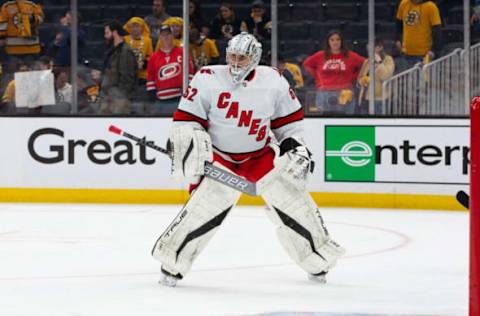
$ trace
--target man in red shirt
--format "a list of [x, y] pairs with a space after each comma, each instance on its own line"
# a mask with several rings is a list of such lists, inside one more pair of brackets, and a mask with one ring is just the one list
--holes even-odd
[[[183, 76], [183, 69], [182, 65], [183, 55], [183, 48], [174, 46], [173, 35], [169, 26], [163, 25], [160, 30], [159, 42], [161, 40], [161, 49], [152, 55], [148, 63], [148, 68], [146, 88], [150, 94], [153, 104], [147, 107], [147, 111], [151, 114], [165, 114], [172, 115], [176, 109], [182, 94]], [[189, 68], [190, 80], [193, 75], [193, 65], [189, 58]]]
[[349, 114], [354, 114], [353, 89], [355, 83], [359, 72], [365, 60], [363, 57], [345, 48], [343, 37], [339, 31], [331, 31], [327, 36], [324, 50], [318, 52], [306, 59], [303, 65], [309, 74], [315, 79], [317, 88], [316, 107], [321, 112], [325, 111]]

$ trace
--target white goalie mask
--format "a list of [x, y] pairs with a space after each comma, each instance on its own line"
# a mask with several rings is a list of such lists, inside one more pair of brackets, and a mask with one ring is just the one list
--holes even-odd
[[262, 45], [258, 42], [254, 36], [246, 32], [242, 32], [234, 37], [229, 41], [226, 51], [227, 55], [227, 62], [229, 66], [233, 81], [236, 84], [243, 82], [243, 81], [251, 71], [257, 67], [260, 61], [262, 53]]

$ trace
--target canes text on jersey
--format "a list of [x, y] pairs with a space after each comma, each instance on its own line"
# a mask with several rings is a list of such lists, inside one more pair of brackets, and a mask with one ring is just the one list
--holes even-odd
[[222, 92], [219, 96], [217, 106], [220, 109], [228, 109], [225, 118], [228, 119], [238, 119], [238, 127], [245, 127], [249, 128], [248, 135], [256, 135], [256, 141], [260, 142], [264, 140], [267, 134], [267, 125], [260, 126], [261, 119], [254, 119], [252, 110], [247, 111], [243, 110], [239, 112], [239, 102], [231, 100], [231, 93], [227, 92]]

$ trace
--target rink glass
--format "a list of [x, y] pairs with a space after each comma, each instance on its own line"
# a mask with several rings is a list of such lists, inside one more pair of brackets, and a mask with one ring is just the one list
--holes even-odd
[[[399, 1], [338, 0], [304, 1], [285, 0], [267, 1], [263, 9], [241, 0], [231, 1], [235, 17], [243, 21], [272, 21], [272, 8], [276, 9], [276, 19], [271, 24], [261, 22], [257, 25], [267, 25], [267, 31], [256, 32], [263, 46], [262, 64], [272, 64], [284, 70], [285, 62], [293, 69], [301, 70], [303, 77], [303, 85], [295, 72], [284, 75], [292, 84], [304, 107], [306, 116], [331, 116], [444, 117], [462, 117], [468, 115], [468, 97], [480, 93], [480, 46], [476, 46], [480, 38], [480, 7], [470, 6], [467, 13], [461, 2], [444, 1], [438, 5], [442, 23], [443, 47], [433, 56], [420, 56], [415, 65], [415, 59], [404, 55], [397, 44], [395, 23]], [[154, 11], [153, 1], [147, 0], [133, 2], [123, 0], [98, 2], [91, 0], [80, 1], [46, 0], [41, 3], [44, 14], [43, 23], [32, 23], [32, 36], [39, 35], [41, 54], [25, 57], [4, 53], [1, 57], [2, 62], [0, 115], [34, 115], [38, 116], [99, 115], [99, 105], [105, 97], [99, 89], [102, 79], [106, 49], [104, 26], [107, 21], [115, 18], [123, 25], [132, 17], [145, 17]], [[302, 66], [306, 58], [325, 48], [325, 37], [331, 30], [338, 30], [342, 34], [343, 49], [368, 59], [369, 55], [368, 43], [382, 43], [382, 59], [391, 55], [396, 70], [374, 86], [375, 101], [370, 103], [368, 87], [374, 80], [368, 74], [358, 77], [360, 68], [351, 69], [351, 80], [349, 84], [342, 83], [342, 76], [329, 75], [327, 86], [312, 77]], [[52, 91], [52, 84], [30, 79], [37, 77], [20, 75], [18, 85], [29, 103], [18, 105], [12, 98], [15, 94], [9, 84], [17, 72], [41, 70], [40, 57], [46, 55], [54, 56], [53, 79], [53, 99], [38, 97]], [[153, 114], [148, 110], [155, 100], [145, 92], [145, 82], [139, 78], [134, 90], [128, 97], [128, 112], [127, 116], [164, 116], [164, 114]], [[207, 0], [201, 3], [201, 16], [195, 18], [203, 35], [209, 31], [207, 26], [220, 11], [219, 1]], [[76, 60], [72, 62], [69, 51], [75, 10], [81, 13], [76, 33], [80, 40], [72, 48]], [[166, 11], [171, 16], [183, 16], [182, 1], [169, 1]], [[225, 62], [225, 49], [228, 38], [220, 37], [214, 41], [220, 53], [219, 62]], [[468, 21], [471, 47], [467, 54], [466, 46], [464, 21]], [[335, 75], [336, 67], [344, 67], [343, 61], [329, 62], [331, 73]], [[140, 50], [134, 52], [140, 67], [146, 67]], [[369, 22], [373, 23], [375, 33], [369, 32]], [[407, 23], [416, 23], [414, 14]], [[198, 68], [203, 62], [196, 56]], [[374, 68], [382, 63], [376, 60]], [[227, 27], [222, 31], [231, 32]], [[157, 45], [154, 37], [153, 48]]]

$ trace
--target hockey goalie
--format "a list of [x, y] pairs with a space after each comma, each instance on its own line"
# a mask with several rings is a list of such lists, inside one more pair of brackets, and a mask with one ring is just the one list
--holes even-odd
[[239, 199], [241, 192], [203, 176], [205, 162], [210, 162], [256, 183], [258, 192], [268, 205], [267, 215], [276, 226], [279, 240], [286, 252], [308, 275], [310, 279], [324, 284], [328, 272], [345, 252], [329, 235], [316, 204], [306, 190], [307, 179], [313, 168], [311, 154], [303, 140], [302, 133], [303, 109], [294, 92], [279, 72], [270, 67], [258, 65], [262, 54], [261, 45], [252, 34], [242, 33], [230, 39], [227, 49], [227, 65], [209, 66], [202, 68], [195, 76], [186, 90], [174, 115], [174, 126], [170, 132], [167, 146], [171, 152], [173, 176], [191, 182], [191, 197], [171, 224], [156, 242], [152, 251], [153, 257], [161, 262], [161, 284], [174, 287], [190, 270], [193, 262], [212, 237]]

